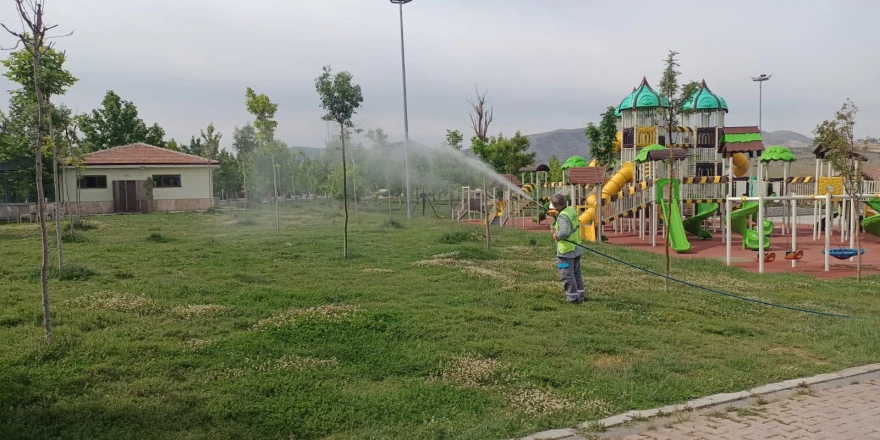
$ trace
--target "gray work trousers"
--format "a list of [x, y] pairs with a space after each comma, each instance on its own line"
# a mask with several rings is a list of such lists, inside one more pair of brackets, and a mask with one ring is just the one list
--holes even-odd
[[564, 292], [567, 300], [572, 303], [579, 303], [584, 300], [585, 292], [581, 269], [581, 255], [573, 258], [558, 257], [558, 265], [561, 281], [562, 279]]

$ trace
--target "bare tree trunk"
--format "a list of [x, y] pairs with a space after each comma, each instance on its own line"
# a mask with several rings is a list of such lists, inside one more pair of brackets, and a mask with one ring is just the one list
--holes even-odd
[[[49, 114], [48, 120], [48, 124], [50, 139], [52, 143], [52, 161], [53, 181], [55, 204], [55, 215], [54, 215], [56, 239], [58, 252], [58, 265], [59, 271], [63, 266], [64, 262], [60, 215], [61, 205], [60, 200], [61, 192], [60, 183], [58, 177], [57, 146], [56, 140], [54, 134], [54, 127], [51, 114]], [[46, 95], [45, 100], [46, 110], [51, 111], [50, 98]]]
[[247, 223], [248, 215], [248, 199], [247, 176], [247, 172], [243, 163], [242, 170], [243, 183], [244, 195], [244, 219]]
[[[354, 201], [355, 207], [356, 219], [359, 223], [358, 199], [358, 194], [356, 182], [357, 182], [356, 176], [353, 180]], [[352, 161], [352, 165], [356, 168], [356, 163], [355, 158], [354, 151], [352, 151], [351, 156]]]
[[485, 213], [486, 237], [486, 247], [488, 251], [491, 245], [490, 232], [488, 199], [488, 195], [486, 181], [484, 177], [483, 194], [483, 205]]
[[[65, 204], [66, 208], [65, 208], [67, 215], [71, 230], [71, 235], [75, 234], [74, 233], [74, 220], [72, 216], [73, 215], [72, 210], [70, 204], [70, 194], [69, 189], [70, 189], [69, 185], [65, 185], [65, 190], [66, 196], [65, 198], [66, 202]], [[66, 175], [67, 171], [62, 167], [62, 180], [65, 180]]]
[[[666, 198], [667, 208], [665, 221], [666, 225], [665, 250], [665, 273], [666, 277], [664, 281], [665, 292], [669, 293], [670, 262], [671, 228], [671, 223], [673, 192], [673, 185], [672, 180], [674, 175], [673, 171], [674, 157], [674, 147], [670, 152], [669, 158], [667, 162], [667, 185], [668, 195]], [[671, 122], [668, 126], [666, 145], [671, 145]]]
[[272, 154], [271, 158], [273, 173], [273, 189], [275, 208], [276, 232], [280, 232], [280, 227], [278, 205], [278, 198], [277, 177], [277, 173], [274, 158], [274, 154]]
[[343, 246], [344, 258], [348, 258], [348, 225], [349, 217], [348, 210], [347, 187], [347, 168], [345, 150], [344, 124], [340, 122], [340, 135], [342, 154], [343, 180], [343, 196], [344, 218], [344, 239]]
[[[54, 332], [52, 324], [48, 283], [48, 267], [49, 253], [48, 234], [46, 222], [46, 215], [45, 198], [43, 184], [43, 171], [42, 156], [43, 138], [45, 131], [45, 114], [44, 103], [40, 81], [40, 72], [42, 41], [36, 34], [32, 36], [33, 40], [31, 48], [34, 61], [35, 92], [36, 96], [38, 116], [38, 129], [35, 150], [35, 161], [38, 213], [41, 231], [42, 251], [42, 257], [40, 273], [42, 292], [42, 304], [44, 323], [47, 341], [51, 344], [54, 340]], [[36, 29], [43, 30], [42, 17], [42, 9], [38, 9], [36, 16], [37, 24]]]

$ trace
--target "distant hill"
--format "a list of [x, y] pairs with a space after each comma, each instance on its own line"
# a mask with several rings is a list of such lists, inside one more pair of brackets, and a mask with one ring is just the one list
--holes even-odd
[[[560, 129], [549, 132], [527, 135], [531, 143], [530, 151], [536, 152], [536, 163], [547, 164], [551, 156], [555, 154], [562, 163], [570, 156], [579, 155], [589, 160], [589, 141], [586, 137], [584, 128], [576, 128], [574, 129]], [[783, 130], [771, 132], [763, 132], [764, 146], [777, 145], [783, 145], [797, 152], [811, 148], [812, 139], [799, 133]]]

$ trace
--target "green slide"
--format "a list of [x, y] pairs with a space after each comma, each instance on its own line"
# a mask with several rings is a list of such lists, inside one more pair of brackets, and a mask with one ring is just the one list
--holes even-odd
[[[757, 231], [748, 228], [748, 220], [753, 214], [757, 212], [759, 207], [757, 202], [747, 202], [742, 204], [741, 208], [730, 213], [731, 223], [731, 229], [733, 232], [743, 236], [743, 249], [759, 250], [759, 236]], [[768, 237], [764, 239], [764, 246], [766, 250], [770, 245], [770, 239]], [[766, 221], [765, 224], [765, 235], [770, 235], [766, 233]], [[772, 228], [772, 223], [769, 224]]]
[[686, 234], [679, 208], [678, 194], [679, 180], [672, 179], [673, 199], [670, 207], [664, 200], [663, 193], [663, 188], [668, 183], [668, 179], [659, 179], [657, 182], [657, 200], [661, 200], [661, 205], [664, 221], [667, 222], [667, 233], [669, 234], [670, 246], [673, 250], [679, 253], [683, 253], [689, 251], [691, 246], [686, 237]]
[[[872, 235], [880, 237], [880, 214], [863, 219], [861, 223], [862, 228], [868, 233]], [[880, 213], [880, 199], [873, 199], [865, 202], [872, 209], [876, 212]]]
[[702, 222], [712, 216], [717, 212], [719, 205], [715, 203], [709, 203], [705, 204], [698, 204], [696, 210], [696, 214], [693, 216], [684, 220], [683, 225], [686, 231], [690, 234], [699, 237], [700, 240], [707, 240], [712, 238], [711, 233], [701, 227]]

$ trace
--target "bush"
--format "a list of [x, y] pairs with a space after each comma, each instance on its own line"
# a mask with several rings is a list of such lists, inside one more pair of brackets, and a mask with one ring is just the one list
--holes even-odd
[[75, 230], [78, 231], [85, 231], [97, 229], [97, 225], [84, 219], [80, 218], [76, 218], [67, 221], [62, 227], [65, 230], [69, 231], [71, 222], [72, 222]]
[[148, 236], [147, 240], [150, 241], [157, 243], [166, 243], [170, 241], [172, 241], [171, 240], [160, 233], [153, 233]]
[[91, 238], [84, 233], [76, 230], [73, 234], [69, 229], [63, 229], [61, 235], [63, 243], [87, 243], [91, 242]]
[[477, 237], [477, 234], [469, 231], [459, 230], [460, 231], [447, 232], [443, 233], [438, 240], [439, 243], [446, 244], [458, 244], [466, 242], [476, 241]]
[[[48, 267], [48, 278], [51, 279], [61, 281], [84, 281], [94, 276], [98, 275], [98, 273], [89, 267], [84, 265], [73, 263], [67, 263], [60, 269], [55, 266]], [[37, 268], [31, 271], [31, 277], [40, 280], [40, 268]]]
[[393, 218], [389, 218], [384, 222], [383, 226], [384, 228], [393, 229], [403, 229], [404, 227], [402, 223]]

